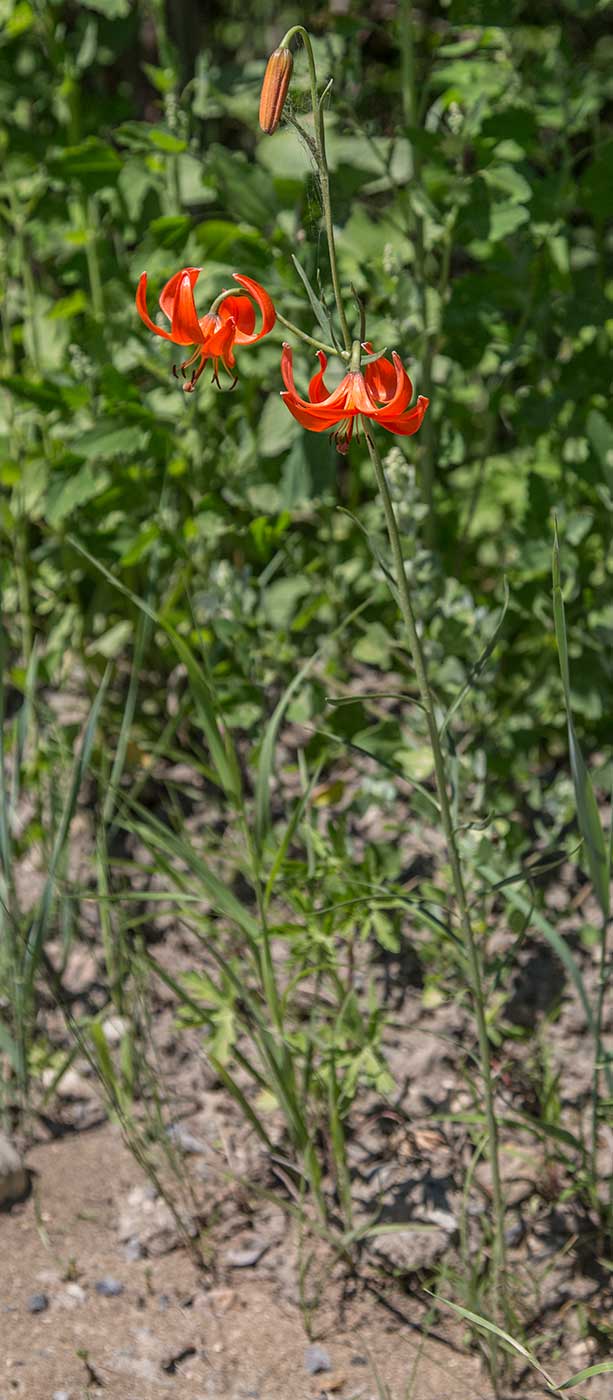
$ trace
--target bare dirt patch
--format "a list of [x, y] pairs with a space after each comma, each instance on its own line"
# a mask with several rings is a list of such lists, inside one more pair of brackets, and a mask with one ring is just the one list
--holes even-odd
[[[306, 1335], [300, 1310], [284, 1296], [283, 1282], [259, 1275], [258, 1266], [223, 1264], [216, 1277], [199, 1274], [183, 1246], [157, 1258], [127, 1259], [118, 1225], [129, 1194], [144, 1183], [115, 1126], [108, 1126], [32, 1149], [27, 1160], [36, 1173], [34, 1195], [1, 1219], [3, 1262], [0, 1286], [0, 1333], [2, 1341], [0, 1399], [50, 1400], [63, 1391], [73, 1400], [102, 1396], [120, 1400], [155, 1400], [166, 1395], [199, 1400], [314, 1400], [327, 1395], [364, 1400], [377, 1395], [376, 1371], [394, 1396], [404, 1396], [414, 1375], [413, 1394], [423, 1400], [460, 1396], [462, 1400], [491, 1400], [491, 1391], [477, 1360], [460, 1354], [452, 1337], [441, 1339], [422, 1332], [423, 1310], [405, 1297], [402, 1312], [367, 1295], [357, 1296], [339, 1313], [327, 1306], [314, 1316], [312, 1340]], [[29, 1312], [34, 1294], [47, 1299], [40, 1312]]]

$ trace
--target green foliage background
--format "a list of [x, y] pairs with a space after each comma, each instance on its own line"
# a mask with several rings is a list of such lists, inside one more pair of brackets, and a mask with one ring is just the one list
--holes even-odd
[[[405, 508], [404, 524], [439, 697], [450, 704], [468, 678], [501, 610], [506, 576], [511, 600], [491, 659], [463, 702], [461, 763], [498, 811], [515, 811], [520, 790], [529, 817], [505, 826], [510, 852], [532, 840], [529, 808], [547, 814], [551, 783], [565, 750], [564, 715], [551, 620], [550, 561], [553, 510], [558, 513], [565, 571], [574, 710], [582, 742], [608, 744], [613, 606], [609, 540], [613, 490], [613, 417], [610, 405], [613, 274], [611, 262], [613, 45], [610, 3], [570, 0], [538, 6], [458, 1], [405, 5], [315, 7], [309, 16], [260, 4], [103, 0], [58, 4], [37, 0], [0, 0], [2, 374], [0, 382], [1, 580], [17, 691], [34, 638], [40, 637], [42, 676], [60, 691], [84, 667], [92, 692], [109, 657], [122, 669], [133, 653], [137, 612], [73, 541], [204, 650], [229, 724], [252, 735], [297, 667], [357, 604], [366, 608], [338, 642], [328, 672], [341, 687], [355, 663], [406, 668], [383, 578], [374, 579], [369, 544], [354, 519], [356, 509], [376, 540], [382, 527], [368, 461], [359, 445], [342, 461], [326, 438], [301, 431], [278, 400], [281, 332], [240, 355], [238, 388], [222, 395], [203, 378], [195, 395], [184, 397], [171, 374], [173, 349], [144, 330], [133, 307], [137, 278], [147, 269], [151, 296], [180, 265], [203, 265], [198, 291], [202, 310], [236, 270], [262, 281], [285, 313], [314, 330], [290, 255], [296, 251], [313, 282], [330, 293], [317, 192], [307, 152], [289, 123], [268, 139], [257, 130], [258, 92], [266, 56], [288, 25], [302, 18], [313, 30], [321, 80], [333, 77], [328, 140], [342, 278], [365, 299], [371, 341], [399, 350], [432, 407], [419, 438], [382, 444]], [[375, 723], [362, 702], [329, 712], [321, 682], [310, 680], [290, 713], [393, 758], [403, 747], [400, 725]], [[142, 666], [136, 736], [146, 751], [159, 733], [174, 655], [164, 634], [152, 628]], [[306, 64], [297, 53], [292, 109], [307, 123]], [[311, 357], [297, 353], [298, 374], [305, 385]]]

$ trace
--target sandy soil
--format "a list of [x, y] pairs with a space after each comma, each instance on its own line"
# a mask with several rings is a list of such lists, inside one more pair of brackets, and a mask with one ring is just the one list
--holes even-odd
[[[106, 1126], [33, 1149], [27, 1160], [35, 1172], [33, 1195], [0, 1219], [3, 1262], [0, 1284], [0, 1399], [52, 1400], [58, 1391], [76, 1400], [100, 1396], [121, 1400], [157, 1400], [165, 1395], [192, 1400], [310, 1400], [329, 1395], [344, 1400], [370, 1400], [388, 1386], [392, 1400], [452, 1400], [491, 1400], [491, 1390], [477, 1359], [461, 1354], [460, 1338], [428, 1336], [423, 1330], [424, 1310], [408, 1297], [400, 1305], [379, 1303], [367, 1294], [358, 1296], [335, 1317], [328, 1307], [313, 1316], [314, 1343], [307, 1338], [300, 1309], [287, 1300], [273, 1278], [261, 1278], [258, 1268], [226, 1267], [215, 1277], [199, 1274], [182, 1245], [160, 1257], [129, 1260], [118, 1236], [122, 1207], [131, 1190], [142, 1186], [142, 1176], [114, 1126]], [[306, 1369], [307, 1347], [314, 1344], [326, 1351], [330, 1369], [311, 1376]], [[96, 1284], [111, 1279], [124, 1288], [117, 1296], [98, 1296]], [[32, 1314], [27, 1303], [37, 1293], [48, 1299], [46, 1310]]]

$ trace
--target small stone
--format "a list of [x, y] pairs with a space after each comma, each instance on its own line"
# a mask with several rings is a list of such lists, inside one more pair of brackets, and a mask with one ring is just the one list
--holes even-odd
[[350, 1366], [358, 1367], [367, 1366], [368, 1364], [367, 1358], [359, 1354], [356, 1354], [351, 1357], [350, 1362]]
[[202, 1155], [206, 1153], [206, 1146], [203, 1141], [198, 1138], [194, 1135], [183, 1125], [179, 1123], [174, 1123], [169, 1126], [167, 1130], [167, 1135], [171, 1142], [181, 1151], [186, 1154], [198, 1155]]
[[[144, 1256], [158, 1257], [170, 1252], [181, 1242], [181, 1235], [170, 1209], [151, 1186], [136, 1186], [130, 1191], [120, 1212], [119, 1235], [122, 1244], [136, 1240], [140, 1243]], [[193, 1237], [197, 1234], [197, 1225], [187, 1214], [184, 1218], [184, 1226], [186, 1233]]]
[[112, 1046], [118, 1045], [129, 1028], [129, 1023], [126, 1018], [116, 1015], [107, 1018], [102, 1024], [103, 1033], [108, 1044]]
[[525, 1233], [525, 1226], [523, 1220], [519, 1219], [505, 1230], [505, 1242], [510, 1247], [514, 1247], [520, 1243]]
[[65, 1308], [70, 1309], [85, 1303], [87, 1296], [85, 1289], [76, 1282], [69, 1282], [58, 1296], [58, 1301], [59, 1305]]
[[[84, 1076], [74, 1068], [70, 1068], [64, 1073], [55, 1086], [55, 1094], [62, 1099], [79, 1101], [91, 1098], [93, 1090], [90, 1084]], [[41, 1080], [43, 1087], [48, 1089], [55, 1080], [55, 1071], [50, 1068], [42, 1071]]]
[[49, 1307], [49, 1301], [46, 1293], [38, 1293], [30, 1296], [27, 1301], [27, 1309], [31, 1314], [35, 1314], [43, 1312]]
[[95, 1291], [99, 1296], [108, 1297], [113, 1297], [120, 1296], [124, 1291], [124, 1285], [110, 1276], [96, 1282], [95, 1287]]
[[145, 1255], [145, 1250], [141, 1242], [137, 1237], [133, 1237], [126, 1242], [123, 1246], [123, 1254], [125, 1259], [129, 1262], [134, 1262], [142, 1259]]
[[71, 1396], [69, 1392], [64, 1390], [61, 1390], [54, 1392], [52, 1400], [71, 1400]]
[[16, 1150], [9, 1139], [4, 1133], [0, 1132], [0, 1207], [7, 1207], [27, 1196], [29, 1189], [29, 1178]]
[[314, 1375], [331, 1370], [331, 1360], [327, 1350], [316, 1344], [311, 1344], [305, 1350], [304, 1366], [308, 1374]]
[[326, 1394], [333, 1393], [342, 1389], [345, 1384], [347, 1377], [343, 1371], [337, 1371], [328, 1376], [323, 1384], [323, 1388]]
[[254, 1241], [252, 1244], [242, 1249], [236, 1249], [228, 1251], [225, 1256], [225, 1261], [231, 1268], [244, 1268], [253, 1267], [270, 1247], [269, 1243], [265, 1241]]

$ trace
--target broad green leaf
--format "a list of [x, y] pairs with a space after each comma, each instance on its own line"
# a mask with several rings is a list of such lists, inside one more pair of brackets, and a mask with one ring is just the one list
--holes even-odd
[[46, 517], [50, 526], [56, 530], [78, 508], [102, 493], [109, 485], [110, 475], [107, 469], [101, 469], [86, 463], [65, 480], [52, 482], [47, 495]]

